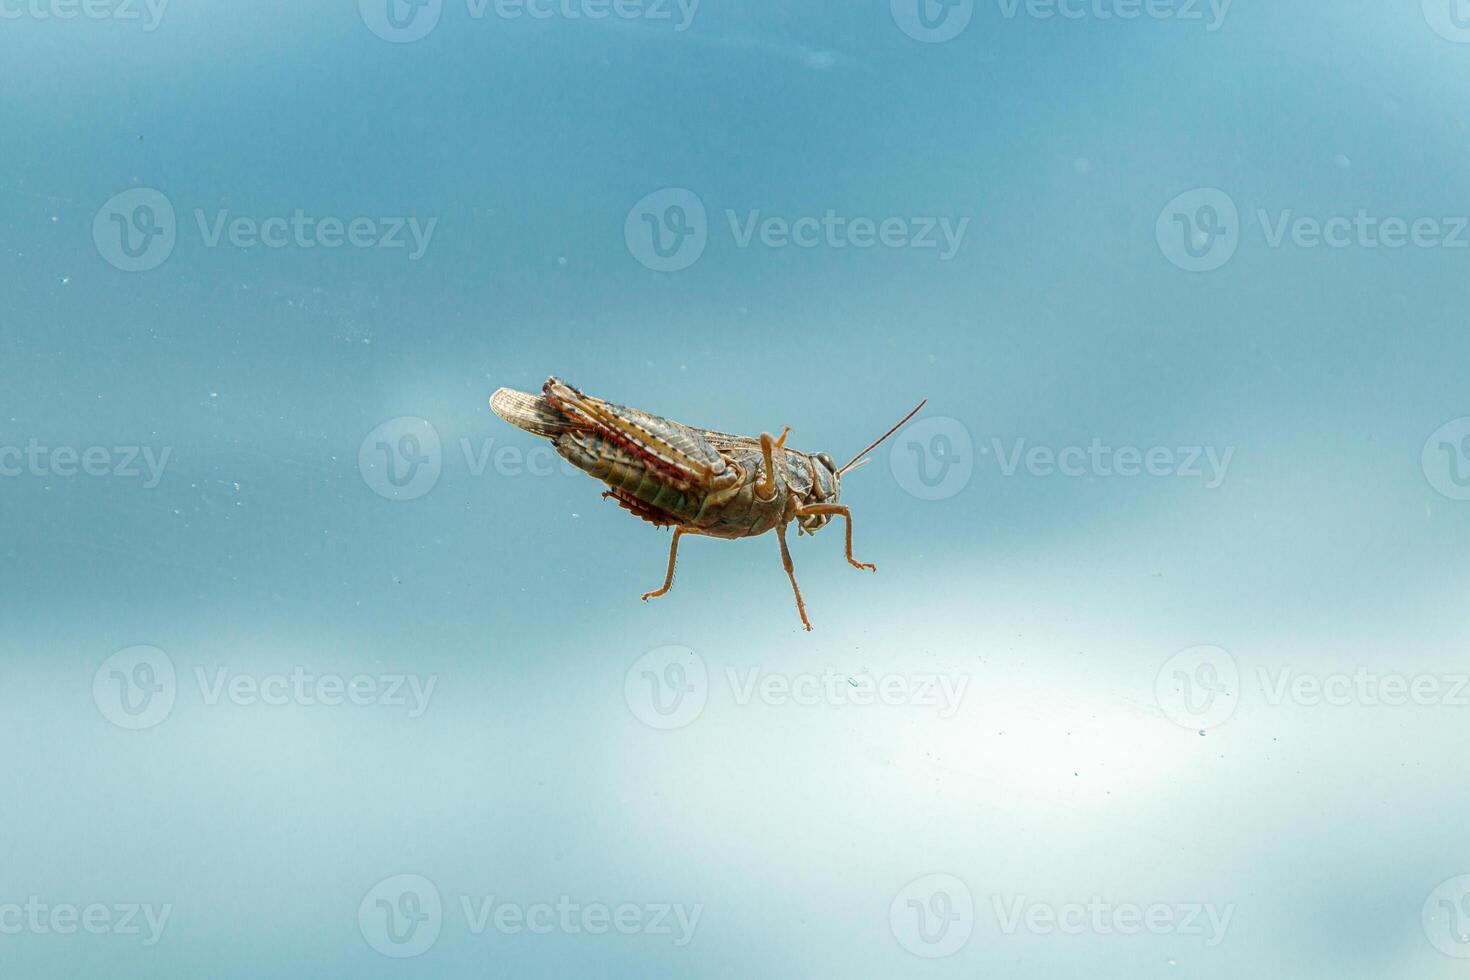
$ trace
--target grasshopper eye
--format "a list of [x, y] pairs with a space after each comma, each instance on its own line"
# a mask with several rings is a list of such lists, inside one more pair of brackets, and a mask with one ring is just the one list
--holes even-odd
[[835, 474], [837, 468], [833, 459], [828, 453], [818, 453], [815, 458], [826, 468]]

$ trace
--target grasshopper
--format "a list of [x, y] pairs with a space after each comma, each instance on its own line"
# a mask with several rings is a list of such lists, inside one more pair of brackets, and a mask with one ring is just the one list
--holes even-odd
[[920, 411], [924, 402], [840, 469], [828, 453], [809, 454], [786, 446], [791, 427], [784, 427], [781, 435], [742, 436], [686, 425], [653, 414], [592, 397], [553, 377], [546, 381], [539, 396], [500, 387], [489, 400], [493, 412], [520, 429], [550, 439], [559, 455], [611, 488], [601, 495], [655, 526], [675, 528], [662, 587], [642, 595], [644, 601], [666, 595], [672, 586], [680, 538], [687, 533], [729, 539], [758, 536], [774, 529], [802, 623], [811, 630], [786, 540], [787, 525], [797, 521], [798, 533], [815, 533], [837, 516], [846, 520], [846, 559], [854, 568], [876, 571], [876, 565], [857, 561], [852, 554], [852, 521], [849, 509], [838, 503], [842, 474], [868, 462], [867, 455]]

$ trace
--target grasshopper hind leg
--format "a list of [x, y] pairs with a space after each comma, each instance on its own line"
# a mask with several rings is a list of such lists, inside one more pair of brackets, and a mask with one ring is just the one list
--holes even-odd
[[675, 528], [668, 560], [667, 573], [662, 587], [652, 592], [646, 593], [641, 596], [642, 600], [646, 601], [652, 598], [660, 597], [668, 593], [671, 588], [674, 576], [677, 557], [677, 552], [680, 538], [683, 534], [688, 533], [684, 527], [680, 526]]

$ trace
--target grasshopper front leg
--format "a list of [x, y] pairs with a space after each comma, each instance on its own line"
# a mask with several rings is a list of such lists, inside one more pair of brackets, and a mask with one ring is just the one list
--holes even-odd
[[849, 508], [843, 505], [831, 504], [813, 504], [798, 508], [796, 512], [797, 516], [820, 515], [840, 516], [846, 520], [846, 559], [854, 568], [876, 571], [876, 566], [870, 563], [863, 563], [858, 561], [853, 557], [852, 548], [852, 521]]

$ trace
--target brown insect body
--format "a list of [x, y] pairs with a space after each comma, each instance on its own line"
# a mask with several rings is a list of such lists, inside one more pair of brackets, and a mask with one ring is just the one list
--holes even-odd
[[881, 439], [840, 470], [826, 453], [808, 454], [785, 446], [786, 431], [778, 438], [740, 436], [686, 425], [646, 412], [588, 396], [554, 377], [546, 381], [539, 396], [502, 388], [491, 397], [491, 407], [500, 417], [524, 430], [548, 438], [562, 457], [610, 487], [605, 494], [635, 515], [655, 525], [675, 527], [664, 587], [643, 596], [644, 600], [665, 594], [671, 586], [679, 538], [688, 533], [724, 538], [750, 537], [776, 530], [803, 624], [810, 629], [785, 540], [785, 526], [796, 520], [800, 531], [814, 533], [838, 515], [847, 519], [847, 559], [855, 568], [876, 569], [851, 557], [851, 514], [839, 503], [841, 474], [855, 466]]

